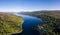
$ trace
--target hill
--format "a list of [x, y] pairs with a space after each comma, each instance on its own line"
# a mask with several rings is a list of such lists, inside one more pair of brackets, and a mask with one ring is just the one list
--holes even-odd
[[30, 11], [26, 12], [18, 12], [18, 14], [22, 14], [29, 15], [33, 15], [37, 14], [35, 15], [45, 14], [56, 13], [60, 14], [60, 10], [44, 10], [40, 11], [36, 11], [28, 12]]
[[13, 14], [1, 13], [0, 14], [0, 35], [10, 35], [16, 33], [21, 33], [22, 31], [22, 27], [23, 21], [22, 17], [17, 16]]

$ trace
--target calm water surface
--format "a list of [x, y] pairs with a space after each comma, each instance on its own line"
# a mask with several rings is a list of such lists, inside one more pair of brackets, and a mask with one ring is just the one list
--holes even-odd
[[23, 17], [24, 21], [23, 26], [22, 24], [22, 29], [23, 29], [22, 33], [14, 34], [15, 35], [39, 35], [38, 31], [36, 29], [35, 31], [33, 27], [37, 25], [37, 24], [41, 24], [42, 22], [42, 20], [36, 17], [25, 15], [17, 14], [15, 15]]

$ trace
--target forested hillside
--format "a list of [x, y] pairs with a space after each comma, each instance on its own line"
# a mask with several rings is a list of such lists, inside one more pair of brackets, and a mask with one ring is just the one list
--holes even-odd
[[60, 33], [60, 14], [55, 14], [57, 13], [53, 14], [55, 13], [51, 14], [44, 15], [46, 14], [44, 14], [37, 17], [41, 18], [43, 20], [43, 24], [40, 24], [36, 27], [38, 27], [37, 30], [41, 33], [39, 34], [46, 35], [59, 35]]
[[22, 32], [22, 27], [23, 21], [22, 17], [17, 16], [12, 14], [2, 13], [0, 13], [0, 35], [10, 35], [15, 33], [19, 33]]

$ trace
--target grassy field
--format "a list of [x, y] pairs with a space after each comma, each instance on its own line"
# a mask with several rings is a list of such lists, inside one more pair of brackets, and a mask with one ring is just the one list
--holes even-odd
[[22, 17], [17, 16], [12, 14], [0, 13], [0, 35], [10, 35], [16, 33], [21, 33], [22, 31], [22, 27], [23, 21]]

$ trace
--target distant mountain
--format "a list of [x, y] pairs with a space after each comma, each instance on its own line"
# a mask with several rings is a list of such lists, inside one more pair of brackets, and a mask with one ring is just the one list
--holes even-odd
[[52, 13], [58, 13], [59, 15], [60, 11], [60, 10], [41, 10], [43, 11], [38, 11], [26, 12], [21, 12], [17, 13], [20, 14], [31, 15], [35, 15], [36, 14], [37, 15], [41, 14], [45, 14], [49, 13], [47, 14]]

